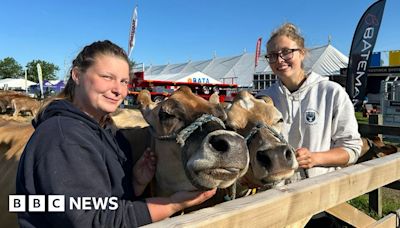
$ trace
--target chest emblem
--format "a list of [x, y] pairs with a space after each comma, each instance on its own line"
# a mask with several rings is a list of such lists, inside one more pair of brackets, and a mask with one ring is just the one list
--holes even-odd
[[318, 115], [317, 111], [309, 109], [310, 110], [306, 110], [305, 115], [305, 122], [308, 124], [316, 124], [317, 122]]

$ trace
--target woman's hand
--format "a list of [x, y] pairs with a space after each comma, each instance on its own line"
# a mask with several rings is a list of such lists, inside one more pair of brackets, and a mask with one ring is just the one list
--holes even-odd
[[317, 165], [312, 152], [310, 152], [308, 148], [298, 148], [296, 151], [296, 158], [298, 162], [300, 168], [302, 168], [306, 169], [311, 168]]
[[136, 197], [137, 196], [141, 195], [146, 187], [150, 182], [153, 178], [155, 173], [157, 159], [154, 152], [151, 151], [150, 148], [146, 148], [146, 150], [145, 151], [141, 157], [136, 163], [133, 168], [133, 188], [135, 192]]
[[173, 205], [175, 206], [174, 213], [182, 210], [186, 208], [194, 206], [200, 204], [204, 202], [216, 194], [216, 189], [212, 189], [212, 190], [205, 191], [203, 192], [199, 191], [195, 191], [191, 192], [187, 191], [178, 192], [170, 196], [170, 200]]
[[186, 191], [178, 192], [168, 197], [147, 198], [146, 200], [149, 211], [153, 222], [159, 221], [168, 217], [186, 208], [200, 204], [211, 198], [216, 192], [216, 188], [205, 192], [197, 191], [192, 192]]

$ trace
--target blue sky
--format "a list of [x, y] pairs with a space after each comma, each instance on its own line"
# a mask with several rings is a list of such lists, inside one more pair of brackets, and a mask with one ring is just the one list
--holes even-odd
[[[215, 54], [219, 57], [239, 55], [245, 51], [254, 53], [257, 37], [263, 37], [263, 50], [270, 32], [285, 22], [291, 22], [297, 25], [306, 39], [306, 47], [312, 47], [328, 44], [328, 36], [331, 36], [331, 44], [344, 54], [348, 56], [355, 28], [361, 16], [375, 0], [333, 0], [329, 1], [313, 0], [287, 0], [283, 1], [249, 0], [118, 0], [111, 1], [101, 0], [94, 1], [76, 0], [61, 1], [39, 0], [2, 0], [0, 19], [0, 58], [13, 57], [24, 67], [28, 62], [38, 59], [53, 63], [60, 67], [58, 74], [60, 78], [67, 72], [73, 59], [84, 46], [94, 41], [108, 39], [127, 49], [131, 16], [134, 6], [138, 4], [138, 26], [136, 36], [136, 44], [131, 59], [137, 62], [156, 65], [210, 59]], [[374, 51], [400, 50], [400, 0], [387, 0], [382, 23]]]

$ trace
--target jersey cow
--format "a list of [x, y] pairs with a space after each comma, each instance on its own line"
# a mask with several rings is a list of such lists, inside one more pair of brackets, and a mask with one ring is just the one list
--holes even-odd
[[23, 123], [11, 120], [4, 119], [0, 117], [0, 187], [0, 227], [18, 227], [16, 217], [16, 213], [12, 213], [8, 212], [8, 196], [11, 194], [15, 194], [15, 182], [18, 163], [19, 159], [24, 148], [34, 129], [33, 128], [30, 123]]
[[285, 180], [290, 178], [298, 167], [293, 148], [287, 143], [280, 133], [283, 121], [282, 115], [275, 107], [272, 100], [268, 97], [264, 97], [257, 99], [252, 95], [246, 91], [241, 91], [235, 98], [232, 104], [228, 109], [227, 114], [227, 125], [235, 130], [246, 138], [250, 157], [250, 165], [249, 170], [244, 177], [239, 180], [241, 184], [251, 188], [257, 187], [262, 189], [269, 188]]
[[152, 103], [148, 91], [143, 91], [139, 94], [138, 99], [143, 116], [149, 124], [154, 140], [154, 149], [158, 159], [155, 177], [156, 181], [155, 194], [161, 196], [169, 195], [175, 192], [185, 190], [189, 191], [199, 189], [203, 190], [215, 188], [226, 188], [232, 185], [237, 179], [245, 174], [248, 168], [249, 155], [244, 138], [234, 131], [226, 130], [223, 121], [227, 116], [222, 106], [210, 102], [196, 95], [187, 87], [182, 87], [171, 95], [168, 99], [156, 104]]
[[11, 105], [14, 112], [13, 116], [16, 117], [22, 111], [29, 111], [33, 117], [34, 116], [35, 116], [38, 111], [40, 107], [40, 102], [32, 98], [28, 97], [16, 97], [11, 100]]
[[370, 160], [375, 158], [379, 158], [387, 155], [395, 153], [399, 151], [399, 148], [396, 146], [384, 143], [381, 138], [376, 136], [377, 137], [366, 138], [362, 138], [363, 146], [362, 144], [361, 153], [359, 159], [358, 158], [357, 163], [359, 163]]

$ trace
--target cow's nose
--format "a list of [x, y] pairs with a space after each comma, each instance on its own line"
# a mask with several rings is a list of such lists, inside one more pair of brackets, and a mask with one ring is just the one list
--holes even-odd
[[293, 152], [288, 146], [282, 145], [283, 146], [279, 146], [272, 148], [270, 148], [265, 150], [261, 150], [257, 151], [256, 158], [259, 163], [264, 167], [268, 169], [275, 168], [272, 166], [282, 167], [286, 167], [284, 168], [290, 167], [293, 165], [294, 159], [295, 157]]
[[223, 137], [220, 135], [215, 135], [210, 137], [209, 142], [212, 147], [219, 152], [224, 153], [228, 151], [230, 149], [229, 144], [225, 137]]

